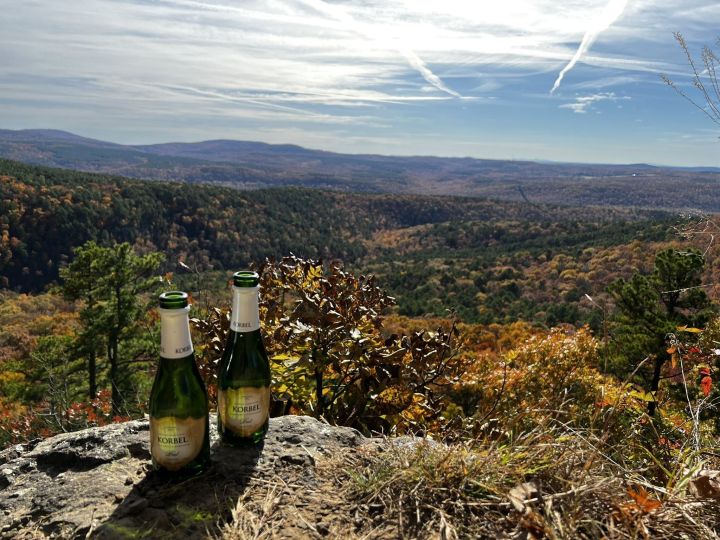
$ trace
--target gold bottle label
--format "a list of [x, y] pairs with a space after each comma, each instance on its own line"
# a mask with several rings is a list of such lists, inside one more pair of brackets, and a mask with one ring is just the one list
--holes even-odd
[[222, 424], [238, 436], [248, 437], [261, 428], [266, 421], [269, 413], [270, 387], [242, 387], [235, 389], [230, 388], [218, 391], [218, 409]]
[[197, 457], [202, 449], [205, 434], [207, 418], [181, 418], [170, 417], [156, 418], [150, 417], [151, 452], [153, 457], [159, 465], [171, 471], [177, 471]]

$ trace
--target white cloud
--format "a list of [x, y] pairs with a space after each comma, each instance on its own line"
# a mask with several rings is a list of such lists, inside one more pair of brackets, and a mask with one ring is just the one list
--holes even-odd
[[[597, 90], [610, 87], [619, 87], [638, 83], [642, 81], [642, 77], [638, 75], [622, 75], [620, 76], [614, 76], [602, 77], [595, 79], [591, 79], [570, 85], [566, 85], [565, 87], [575, 91], [582, 90]], [[661, 80], [657, 82], [663, 84]]]
[[582, 96], [576, 96], [573, 102], [566, 103], [559, 105], [559, 108], [568, 109], [578, 114], [584, 114], [593, 109], [595, 104], [599, 102], [606, 101], [614, 102], [628, 100], [632, 99], [628, 96], [618, 96], [613, 92], [609, 92], [607, 93], [599, 93]]

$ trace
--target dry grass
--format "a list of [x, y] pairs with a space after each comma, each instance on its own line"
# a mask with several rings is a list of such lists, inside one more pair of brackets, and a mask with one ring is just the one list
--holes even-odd
[[317, 483], [312, 487], [295, 485], [293, 477], [264, 479], [249, 488], [232, 513], [232, 520], [223, 530], [224, 539], [344, 538], [348, 540], [410, 538], [453, 540], [462, 538], [563, 539], [720, 539], [720, 506], [717, 501], [692, 498], [687, 489], [698, 467], [688, 467], [697, 457], [683, 452], [664, 465], [678, 472], [658, 483], [657, 468], [648, 458], [633, 456], [637, 446], [619, 443], [609, 446], [600, 436], [549, 422], [513, 440], [480, 439], [447, 445], [429, 440], [401, 438], [375, 442], [364, 447], [316, 459]]
[[546, 416], [530, 411], [537, 424], [528, 431], [526, 416], [498, 419], [486, 435], [448, 444], [405, 437], [376, 440], [364, 446], [328, 455], [314, 455], [314, 482], [291, 476], [255, 479], [232, 513], [232, 521], [223, 529], [223, 538], [262, 539], [318, 538], [373, 539], [410, 538], [451, 540], [460, 538], [569, 539], [720, 539], [720, 500], [694, 497], [691, 486], [700, 469], [720, 469], [720, 461], [714, 452], [699, 453], [684, 445], [658, 445], [664, 426], [640, 413], [628, 419], [620, 409], [612, 409], [582, 429], [563, 422], [562, 410], [545, 411]]
[[648, 457], [632, 455], [639, 450], [637, 445], [618, 443], [610, 447], [604, 438], [589, 432], [584, 433], [549, 422], [510, 442], [486, 439], [451, 445], [420, 441], [398, 441], [365, 463], [355, 478], [352, 494], [367, 511], [394, 525], [395, 538], [540, 538], [563, 539], [593, 538], [620, 539], [720, 538], [720, 507], [716, 500], [695, 500], [688, 492], [689, 481], [698, 468], [689, 467], [696, 457], [686, 453], [677, 455], [660, 467]]

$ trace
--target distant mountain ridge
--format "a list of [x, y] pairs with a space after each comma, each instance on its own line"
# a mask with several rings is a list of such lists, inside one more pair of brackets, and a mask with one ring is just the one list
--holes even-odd
[[33, 129], [29, 130], [0, 130], [0, 157], [28, 163], [147, 179], [210, 183], [249, 189], [280, 186], [295, 186], [361, 192], [472, 196], [545, 203], [576, 205], [606, 205], [720, 211], [720, 169], [659, 167], [645, 164], [617, 165], [562, 163], [422, 156], [391, 156], [364, 154], [344, 154], [308, 149], [294, 145], [274, 145], [252, 141], [214, 140], [191, 143], [170, 143], [146, 145], [125, 145], [92, 139], [57, 130]]

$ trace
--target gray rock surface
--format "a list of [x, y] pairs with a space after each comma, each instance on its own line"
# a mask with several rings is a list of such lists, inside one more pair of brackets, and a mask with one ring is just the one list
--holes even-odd
[[46, 440], [11, 447], [0, 452], [0, 538], [200, 538], [221, 536], [222, 528], [231, 520], [238, 503], [252, 487], [275, 479], [286, 492], [318, 489], [316, 461], [344, 449], [356, 448], [368, 441], [355, 430], [329, 426], [309, 417], [286, 416], [271, 419], [269, 432], [262, 448], [232, 448], [219, 445], [214, 427], [212, 431], [212, 467], [202, 475], [180, 481], [167, 481], [151, 471], [150, 462], [148, 421], [134, 421], [59, 435]]

